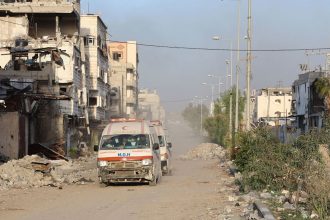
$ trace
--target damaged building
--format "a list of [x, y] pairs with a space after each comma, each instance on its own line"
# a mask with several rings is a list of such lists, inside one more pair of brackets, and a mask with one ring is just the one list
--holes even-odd
[[12, 158], [18, 158], [35, 151], [36, 144], [50, 148], [54, 146], [63, 154], [67, 154], [71, 148], [76, 147], [86, 136], [89, 132], [88, 123], [86, 77], [88, 69], [86, 62], [84, 48], [84, 42], [80, 35], [80, 1], [58, 0], [54, 1], [46, 0], [15, 1], [5, 0], [0, 3], [0, 25], [2, 29], [0, 36], [0, 101], [0, 123], [5, 129], [0, 135], [0, 153]]

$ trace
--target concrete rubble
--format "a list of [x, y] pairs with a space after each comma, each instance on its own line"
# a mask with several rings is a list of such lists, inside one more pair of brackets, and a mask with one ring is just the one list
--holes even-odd
[[221, 159], [225, 158], [226, 152], [224, 148], [216, 144], [210, 143], [203, 143], [190, 150], [186, 155], [180, 157], [181, 159], [186, 160], [190, 160], [199, 159], [204, 160], [217, 159]]
[[95, 156], [87, 157], [69, 161], [61, 160], [49, 160], [36, 155], [31, 156], [25, 156], [24, 158], [17, 160], [11, 160], [0, 166], [0, 190], [4, 190], [12, 188], [20, 188], [25, 189], [25, 188], [49, 186], [57, 187], [61, 187], [66, 184], [84, 184], [88, 182], [96, 182], [96, 160]]

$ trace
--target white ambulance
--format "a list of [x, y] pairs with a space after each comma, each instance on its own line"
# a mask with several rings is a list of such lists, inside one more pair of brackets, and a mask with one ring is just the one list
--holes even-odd
[[172, 171], [172, 166], [171, 162], [172, 158], [172, 150], [171, 152], [172, 144], [169, 142], [168, 137], [168, 136], [165, 129], [164, 128], [162, 122], [158, 120], [154, 120], [156, 121], [151, 121], [151, 123], [155, 128], [158, 138], [160, 146], [161, 164], [163, 174], [167, 174], [170, 175]]
[[101, 185], [107, 185], [111, 183], [138, 182], [146, 182], [150, 185], [156, 185], [160, 179], [162, 174], [161, 170], [159, 142], [154, 129], [148, 121], [136, 119], [112, 119], [103, 131], [99, 145], [98, 158], [98, 172], [99, 180]]

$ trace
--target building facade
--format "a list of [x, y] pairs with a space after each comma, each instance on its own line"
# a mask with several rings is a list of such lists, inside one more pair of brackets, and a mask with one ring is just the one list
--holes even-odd
[[158, 95], [156, 90], [141, 89], [138, 96], [139, 102], [139, 109], [138, 113], [139, 117], [148, 120], [159, 120], [163, 122], [165, 122], [165, 111], [162, 105], [161, 104], [159, 95]]
[[292, 93], [291, 88], [265, 88], [257, 91], [255, 97], [255, 105], [253, 117], [253, 122], [256, 124], [263, 122], [269, 125], [279, 125], [282, 121], [287, 123], [287, 118], [292, 115], [291, 110]]
[[112, 117], [122, 117], [133, 118], [137, 117], [138, 99], [138, 63], [139, 63], [137, 46], [135, 41], [130, 41], [126, 42], [111, 42], [108, 46], [109, 55], [110, 59], [111, 70], [110, 75], [110, 82], [112, 89], [112, 98], [110, 108]]
[[295, 80], [292, 86], [293, 95], [292, 110], [293, 114], [296, 119], [295, 127], [302, 133], [308, 132], [311, 128], [321, 128], [323, 124], [323, 119], [325, 107], [324, 104], [324, 99], [320, 98], [316, 91], [315, 83], [319, 78], [328, 76], [325, 72], [319, 71], [313, 71], [311, 72], [307, 72], [299, 75], [299, 79]]
[[91, 145], [97, 145], [102, 131], [110, 117], [110, 86], [109, 63], [106, 43], [107, 37], [107, 27], [100, 17], [100, 16], [92, 14], [85, 15], [81, 15], [80, 20], [80, 27], [81, 35], [83, 39], [84, 47], [86, 54], [86, 59], [88, 59], [89, 66], [89, 73], [86, 78], [87, 78], [86, 84], [88, 101], [87, 101], [89, 117], [89, 123], [91, 131]]

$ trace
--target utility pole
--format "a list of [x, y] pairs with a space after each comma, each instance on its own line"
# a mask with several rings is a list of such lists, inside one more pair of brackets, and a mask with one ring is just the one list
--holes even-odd
[[240, 60], [240, 0], [238, 0], [238, 4], [237, 19], [237, 52], [236, 71], [236, 90], [235, 109], [235, 138], [238, 131], [239, 121], [239, 82], [239, 78], [240, 64], [239, 66]]
[[203, 100], [201, 96], [200, 105], [200, 113], [201, 111], [200, 120], [201, 118], [200, 125], [200, 132], [202, 136], [203, 133], [203, 107], [202, 106]]
[[196, 96], [194, 97], [198, 100], [200, 97], [200, 133], [202, 136], [203, 130], [203, 101], [208, 99], [203, 99], [203, 98], [202, 96], [198, 97], [200, 96]]
[[251, 72], [251, 68], [252, 62], [251, 64], [252, 59], [251, 54], [251, 43], [252, 37], [251, 33], [252, 23], [252, 18], [251, 1], [253, 0], [248, 0], [248, 21], [247, 40], [247, 65], [246, 84], [246, 130], [249, 131], [250, 129], [250, 86]]
[[227, 75], [228, 77], [230, 76], [230, 95], [229, 112], [229, 137], [232, 138], [233, 116], [233, 111], [232, 107], [233, 101], [232, 95], [233, 97], [233, 86], [232, 88], [233, 83], [233, 79], [232, 74], [233, 74], [232, 61], [232, 42], [231, 45], [231, 60], [229, 61], [226, 61], [227, 66], [229, 63], [230, 62], [230, 75]]

